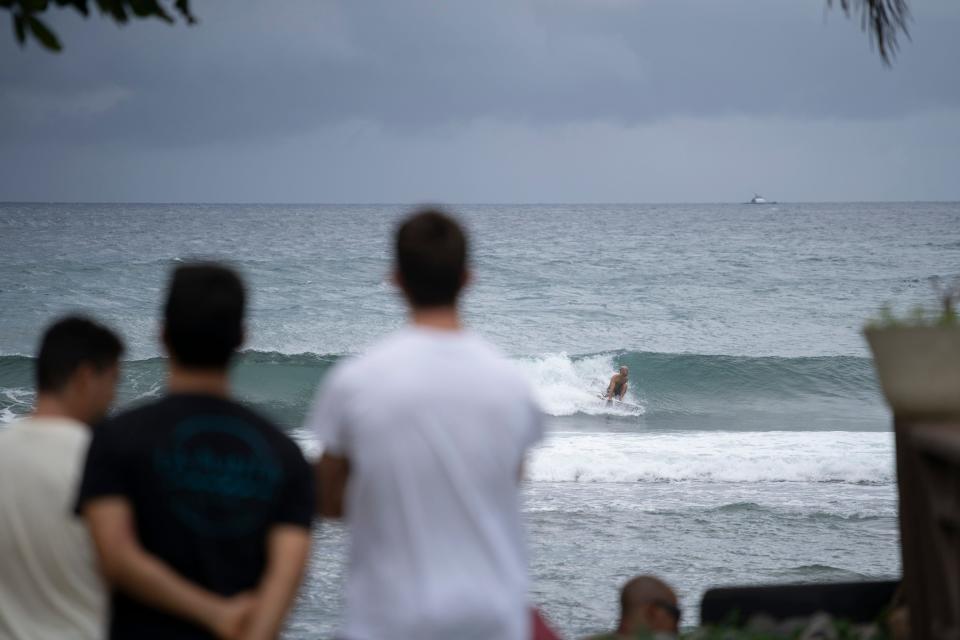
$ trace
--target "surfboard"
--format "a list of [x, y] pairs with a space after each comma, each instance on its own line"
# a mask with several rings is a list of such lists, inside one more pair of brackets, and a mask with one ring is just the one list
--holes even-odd
[[602, 394], [597, 394], [599, 399], [604, 402], [612, 402], [613, 406], [621, 407], [626, 409], [635, 410], [642, 409], [641, 406], [633, 402], [616, 399], [609, 400]]

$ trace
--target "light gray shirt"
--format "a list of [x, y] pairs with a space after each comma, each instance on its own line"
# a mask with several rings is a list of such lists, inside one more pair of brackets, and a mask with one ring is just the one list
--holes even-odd
[[91, 639], [104, 637], [106, 632], [107, 595], [96, 568], [92, 542], [86, 529], [73, 512], [78, 480], [90, 438], [89, 428], [71, 419], [24, 419], [0, 430], [0, 639], [59, 640], [63, 638]]
[[341, 636], [354, 640], [392, 638], [429, 640], [433, 639], [526, 640], [529, 628], [527, 558], [520, 513], [518, 475], [525, 453], [542, 436], [542, 419], [524, 379], [511, 363], [480, 338], [468, 332], [431, 330], [409, 327], [384, 340], [363, 356], [335, 367], [322, 386], [308, 421], [327, 452], [349, 458], [351, 468], [344, 505], [350, 534], [345, 616]]

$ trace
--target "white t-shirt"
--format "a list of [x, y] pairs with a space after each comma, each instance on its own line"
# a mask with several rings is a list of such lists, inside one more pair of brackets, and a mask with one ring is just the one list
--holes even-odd
[[487, 343], [471, 333], [407, 327], [377, 345], [364, 356], [336, 366], [322, 386], [308, 421], [327, 452], [350, 459], [345, 509], [351, 535], [342, 636], [349, 640], [418, 639], [526, 640], [529, 630], [527, 560], [519, 503], [518, 476], [526, 450], [542, 436], [542, 419], [523, 377]]
[[43, 418], [22, 420], [0, 430], [0, 639], [22, 639], [103, 638], [106, 633], [107, 596], [96, 568], [92, 542], [86, 529], [72, 511], [79, 478], [90, 437], [89, 427], [69, 419]]

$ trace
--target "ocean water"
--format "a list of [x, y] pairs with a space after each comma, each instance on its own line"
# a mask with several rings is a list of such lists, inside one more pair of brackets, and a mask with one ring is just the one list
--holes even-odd
[[[573, 637], [614, 625], [618, 586], [634, 573], [653, 572], [675, 584], [691, 623], [704, 589], [718, 585], [887, 578], [899, 575], [892, 434], [859, 328], [886, 301], [903, 308], [932, 301], [929, 277], [960, 275], [960, 204], [653, 205], [498, 205], [453, 207], [473, 235], [474, 282], [463, 301], [468, 324], [500, 346], [526, 374], [548, 419], [549, 436], [532, 454], [523, 488], [533, 579], [532, 595], [560, 631]], [[406, 206], [262, 205], [0, 204], [0, 421], [7, 422], [30, 410], [33, 351], [42, 325], [68, 310], [92, 313], [121, 331], [130, 345], [119, 398], [122, 406], [162, 393], [164, 365], [156, 338], [159, 303], [168, 270], [191, 257], [226, 259], [244, 272], [253, 290], [250, 341], [233, 374], [238, 396], [276, 419], [311, 454], [318, 446], [300, 425], [314, 389], [337, 359], [356, 352], [403, 323], [403, 305], [388, 282], [390, 234]], [[292, 638], [329, 637], [339, 617], [345, 531], [338, 523], [318, 527], [310, 571], [285, 636]], [[639, 408], [607, 408], [595, 399], [617, 366], [631, 368], [630, 398]]]

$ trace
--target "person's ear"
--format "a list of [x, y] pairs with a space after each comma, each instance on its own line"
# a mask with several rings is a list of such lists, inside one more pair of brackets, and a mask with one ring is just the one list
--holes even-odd
[[95, 382], [95, 377], [96, 373], [92, 365], [85, 363], [78, 365], [70, 379], [70, 385], [77, 396], [83, 398], [88, 397]]
[[72, 391], [77, 397], [76, 409], [83, 413], [78, 417], [87, 424], [93, 424], [99, 421], [106, 415], [116, 396], [117, 386], [120, 370], [119, 361], [100, 369], [92, 365], [83, 365], [77, 370], [72, 386]]

